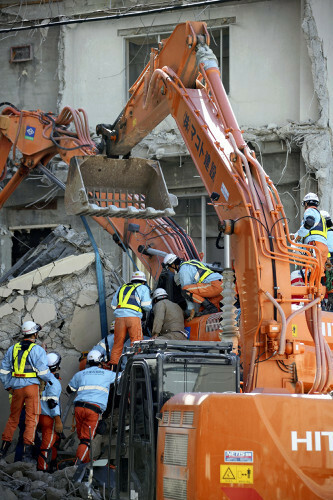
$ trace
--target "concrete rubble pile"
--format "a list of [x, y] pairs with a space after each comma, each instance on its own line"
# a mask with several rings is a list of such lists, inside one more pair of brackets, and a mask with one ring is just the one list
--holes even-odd
[[4, 460], [0, 460], [0, 496], [1, 500], [29, 499], [54, 500], [58, 500], [65, 499], [70, 500], [76, 498], [86, 499], [88, 498], [101, 499], [102, 497], [96, 490], [92, 490], [87, 483], [73, 483], [72, 479], [75, 471], [75, 467], [68, 467], [50, 474], [42, 471], [36, 471], [35, 465], [28, 463], [18, 462], [11, 464], [7, 464]]
[[[53, 233], [53, 237], [41, 243], [15, 270], [16, 277], [0, 284], [0, 361], [9, 346], [20, 340], [20, 327], [24, 321], [32, 320], [43, 326], [38, 338], [45, 346], [48, 352], [55, 350], [61, 354], [62, 358], [60, 377], [63, 391], [61, 399], [62, 409], [66, 407], [68, 399], [65, 389], [70, 379], [79, 369], [79, 358], [82, 351], [89, 351], [101, 338], [101, 334], [95, 260], [95, 256], [87, 236], [83, 233], [79, 234], [60, 225]], [[121, 280], [106, 256], [100, 251], [101, 260], [104, 273], [108, 325], [112, 320], [110, 304], [113, 295]], [[0, 398], [3, 410], [0, 416], [1, 431], [3, 430], [9, 414], [9, 405], [8, 394], [1, 385]], [[18, 480], [28, 482], [33, 488], [33, 482], [37, 480], [37, 476], [32, 481], [25, 475], [22, 480], [20, 472], [25, 472], [13, 464]], [[68, 420], [64, 429], [65, 435], [69, 438], [72, 420], [72, 411], [68, 411]], [[67, 450], [71, 456], [75, 456], [77, 442], [73, 442], [72, 450]], [[7, 496], [0, 491], [0, 498], [16, 498], [16, 496]], [[4, 465], [1, 471], [11, 474]], [[28, 264], [29, 272], [21, 274]], [[2, 472], [0, 481], [7, 480]], [[61, 498], [50, 494], [46, 498]], [[28, 498], [41, 498], [32, 494]], [[19, 488], [20, 492], [29, 491]], [[42, 261], [43, 267], [37, 267]], [[13, 461], [13, 454], [8, 461]]]

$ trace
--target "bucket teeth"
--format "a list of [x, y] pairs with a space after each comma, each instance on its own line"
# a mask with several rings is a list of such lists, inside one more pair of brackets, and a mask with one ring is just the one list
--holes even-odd
[[172, 217], [175, 213], [173, 207], [177, 205], [178, 201], [176, 197], [168, 192], [160, 166], [158, 162], [139, 158], [125, 159], [112, 159], [101, 156], [93, 156], [89, 157], [74, 157], [70, 164], [66, 186], [65, 197], [65, 204], [67, 213], [73, 215], [105, 216], [122, 218], [151, 219], [163, 217]]

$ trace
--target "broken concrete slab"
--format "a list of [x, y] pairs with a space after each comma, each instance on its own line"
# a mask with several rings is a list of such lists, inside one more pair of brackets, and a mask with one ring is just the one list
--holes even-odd
[[96, 289], [97, 288], [91, 288], [89, 289], [87, 288], [81, 292], [78, 298], [77, 303], [78, 306], [83, 307], [95, 304], [97, 302], [98, 298], [98, 293]]
[[33, 320], [34, 321], [42, 326], [46, 323], [54, 320], [57, 316], [57, 311], [54, 303], [49, 302], [45, 302], [39, 301], [34, 308], [31, 313]]
[[27, 311], [31, 311], [31, 310], [35, 305], [38, 299], [37, 297], [28, 297], [26, 304], [26, 307]]
[[[45, 343], [48, 352], [53, 351], [59, 352], [62, 357], [61, 374], [63, 387], [65, 387], [75, 372], [79, 370], [79, 358], [82, 351], [89, 351], [102, 337], [100, 321], [95, 260], [95, 254], [85, 245], [83, 254], [73, 243], [73, 251], [77, 253], [51, 263], [10, 280], [2, 285], [3, 293], [0, 297], [0, 360], [7, 349], [21, 338], [20, 330], [21, 324], [25, 321], [32, 320], [42, 325], [42, 329], [39, 333], [40, 340]], [[114, 317], [110, 305], [113, 294], [118, 287], [121, 280], [110, 262], [101, 251], [100, 253], [105, 282], [105, 295], [108, 326]], [[0, 424], [3, 428], [9, 412], [8, 394], [1, 388], [0, 397], [3, 401], [3, 411], [0, 416]], [[73, 231], [69, 231], [74, 242], [75, 238]], [[78, 241], [82, 241], [82, 237], [78, 235]]]
[[19, 296], [15, 298], [13, 302], [10, 304], [12, 308], [18, 310], [22, 310], [24, 307], [24, 298], [21, 296]]
[[13, 312], [13, 308], [9, 305], [11, 304], [5, 304], [1, 306], [0, 307], [0, 318], [7, 316]]

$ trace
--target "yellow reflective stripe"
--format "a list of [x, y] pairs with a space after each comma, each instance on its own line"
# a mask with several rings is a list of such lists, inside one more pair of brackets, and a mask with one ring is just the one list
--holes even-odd
[[209, 270], [207, 271], [200, 277], [199, 282], [200, 283], [209, 275], [213, 273]]
[[[311, 229], [304, 238], [305, 238], [311, 235], [318, 235], [322, 236], [327, 239], [327, 234], [328, 230], [327, 227], [326, 220], [321, 214], [320, 218], [321, 217], [322, 228], [321, 230]], [[317, 226], [319, 223], [318, 221], [318, 223]]]
[[205, 271], [199, 278], [198, 282], [200, 283], [209, 275], [213, 273], [213, 271], [212, 271], [203, 264], [201, 262], [193, 260], [188, 261], [184, 262], [183, 262], [180, 267], [185, 264], [189, 264], [194, 266], [198, 269]]
[[14, 345], [13, 352], [13, 369], [12, 376], [15, 377], [26, 377], [30, 378], [33, 377], [37, 377], [36, 371], [32, 372], [24, 372], [28, 356], [33, 347], [37, 344], [31, 342], [31, 345], [24, 352], [21, 359], [20, 364], [19, 366], [18, 364], [18, 360], [20, 351], [22, 350], [21, 347], [21, 343], [18, 343]]
[[[142, 311], [142, 308], [133, 304], [128, 304], [128, 301], [131, 295], [136, 288], [142, 284], [140, 282], [139, 284], [133, 285], [128, 285], [126, 284], [122, 286], [119, 292], [118, 301], [118, 307], [130, 309], [140, 312]], [[124, 297], [124, 293], [125, 289], [127, 286], [131, 286], [129, 290]]]
[[76, 392], [76, 389], [71, 386], [68, 384], [68, 386], [72, 392]]
[[89, 390], [99, 390], [107, 393], [110, 391], [106, 388], [101, 386], [94, 385], [90, 385], [92, 386], [81, 386], [78, 390], [78, 391]]

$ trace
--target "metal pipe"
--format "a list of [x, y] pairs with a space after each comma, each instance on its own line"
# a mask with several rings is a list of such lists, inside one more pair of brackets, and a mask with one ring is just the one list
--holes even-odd
[[231, 265], [230, 248], [230, 235], [228, 235], [224, 234], [224, 269], [231, 269]]

